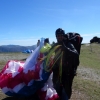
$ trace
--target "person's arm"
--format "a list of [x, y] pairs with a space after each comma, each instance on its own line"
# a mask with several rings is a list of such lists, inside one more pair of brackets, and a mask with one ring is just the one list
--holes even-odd
[[77, 51], [73, 45], [73, 43], [72, 45], [69, 41], [69, 44], [68, 42], [66, 46], [63, 42], [63, 44], [64, 48], [67, 52], [73, 56], [74, 56], [78, 57], [79, 55]]

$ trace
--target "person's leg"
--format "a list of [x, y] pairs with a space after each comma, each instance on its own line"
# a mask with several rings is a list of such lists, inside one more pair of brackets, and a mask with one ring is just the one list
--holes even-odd
[[66, 93], [64, 88], [63, 87], [62, 92], [61, 100], [68, 100], [68, 97]]
[[66, 75], [66, 78], [63, 82], [63, 86], [68, 97], [68, 99], [70, 99], [72, 92], [72, 85], [74, 76], [72, 76], [68, 75], [67, 77]]

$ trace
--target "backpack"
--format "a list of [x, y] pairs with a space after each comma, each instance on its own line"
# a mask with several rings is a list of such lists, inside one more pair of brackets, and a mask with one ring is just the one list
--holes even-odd
[[[67, 42], [71, 42], [69, 43], [73, 44], [74, 47], [77, 51], [80, 56], [80, 53], [81, 45], [83, 38], [84, 37], [81, 37], [79, 33], [78, 33], [69, 32], [65, 34], [64, 37], [66, 38]], [[79, 60], [79, 55], [78, 58], [74, 59], [73, 65], [74, 63], [75, 73], [77, 69], [78, 64], [79, 66], [80, 61]]]
[[83, 38], [84, 37], [81, 37], [79, 33], [69, 32], [65, 34], [65, 37], [67, 37], [68, 41], [73, 44], [78, 53], [80, 54], [81, 45]]

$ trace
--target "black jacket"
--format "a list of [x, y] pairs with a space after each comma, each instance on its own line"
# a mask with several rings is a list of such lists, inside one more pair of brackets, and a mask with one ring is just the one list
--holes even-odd
[[[62, 65], [63, 69], [62, 67], [63, 70], [61, 71], [65, 72], [66, 70], [66, 73], [71, 74], [73, 74], [75, 70], [76, 73], [77, 67], [79, 64], [79, 55], [77, 51], [73, 45], [74, 44], [69, 43], [71, 42], [62, 43], [64, 42], [61, 43], [55, 43], [53, 46], [53, 47], [57, 45], [62, 45], [62, 47], [61, 47], [63, 52], [63, 56]], [[56, 63], [53, 69], [53, 70], [57, 68], [56, 67], [60, 66], [59, 65], [59, 63]]]

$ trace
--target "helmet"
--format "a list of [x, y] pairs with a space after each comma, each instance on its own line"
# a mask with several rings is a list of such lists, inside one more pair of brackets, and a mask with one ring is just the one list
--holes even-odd
[[60, 34], [64, 35], [65, 33], [65, 32], [62, 28], [58, 28], [55, 33], [56, 37], [59, 33]]
[[44, 42], [49, 43], [49, 38], [46, 38], [44, 41]]

